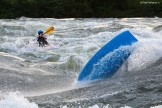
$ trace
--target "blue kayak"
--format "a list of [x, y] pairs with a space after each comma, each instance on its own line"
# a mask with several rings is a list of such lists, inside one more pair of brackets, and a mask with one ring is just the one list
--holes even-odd
[[121, 67], [124, 62], [129, 56], [131, 53], [131, 47], [130, 47], [133, 43], [139, 41], [128, 31], [124, 31], [116, 36], [104, 46], [90, 59], [80, 72], [78, 77], [78, 81], [88, 80], [105, 79], [106, 79], [110, 77]]

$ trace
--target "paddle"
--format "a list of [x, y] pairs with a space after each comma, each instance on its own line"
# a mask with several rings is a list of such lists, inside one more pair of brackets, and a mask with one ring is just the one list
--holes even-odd
[[[52, 26], [48, 28], [48, 30], [47, 28], [43, 34], [48, 34], [49, 35], [54, 32], [54, 27]], [[37, 35], [33, 34], [32, 35], [37, 37]]]
[[45, 31], [43, 34], [48, 34], [48, 35], [54, 32], [54, 27], [52, 26], [50, 27], [46, 30]]

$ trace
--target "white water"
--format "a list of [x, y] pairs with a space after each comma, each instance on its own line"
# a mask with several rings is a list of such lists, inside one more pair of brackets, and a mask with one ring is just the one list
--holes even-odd
[[[17, 92], [13, 93], [14, 92], [10, 93], [6, 96], [2, 98], [4, 98], [4, 99], [0, 101], [0, 108], [38, 108], [38, 105], [33, 102], [29, 102], [21, 93]], [[97, 104], [90, 107], [87, 108], [101, 108], [97, 105]], [[106, 105], [102, 108], [111, 108], [111, 107], [110, 105]], [[62, 108], [70, 108], [67, 106], [61, 106], [63, 107], [59, 107]], [[126, 106], [124, 107], [120, 107], [123, 108], [132, 108], [127, 106]], [[154, 107], [157, 108], [159, 107]]]
[[38, 108], [38, 105], [33, 102], [30, 102], [25, 98], [24, 97], [21, 93], [17, 92], [14, 93], [12, 92], [7, 95], [3, 97], [2, 96], [2, 100], [0, 100], [0, 108]]
[[134, 45], [134, 50], [132, 54], [128, 60], [129, 68], [130, 72], [132, 70], [140, 70], [145, 68], [157, 61], [158, 59], [162, 57], [162, 40], [160, 39], [151, 39], [147, 40], [143, 40]]
[[[38, 108], [38, 105], [37, 104], [33, 102], [29, 102], [20, 92], [16, 92], [14, 93], [12, 92], [10, 93], [4, 97], [2, 98], [4, 99], [0, 100], [0, 108]], [[99, 105], [95, 104], [97, 105], [93, 105], [93, 106], [87, 108], [100, 108]], [[104, 106], [102, 107], [104, 108], [112, 108], [109, 104]], [[158, 105], [160, 106], [149, 107], [152, 108], [161, 108], [162, 106], [162, 105]], [[65, 105], [65, 106], [60, 107], [62, 106], [59, 107], [61, 108], [71, 108], [69, 107]], [[125, 106], [123, 107], [119, 107], [122, 108], [131, 108], [133, 107]]]
[[[162, 25], [162, 18], [144, 18], [106, 19], [39, 19], [25, 18], [21, 18], [18, 20], [0, 20], [0, 39], [0, 68], [2, 73], [0, 77], [1, 81], [0, 88], [1, 93], [0, 108], [20, 108], [24, 107], [25, 108], [37, 108], [39, 104], [46, 102], [47, 101], [40, 101], [27, 99], [26, 97], [39, 96], [41, 97], [37, 100], [44, 98], [40, 95], [52, 94], [50, 95], [60, 93], [61, 97], [62, 98], [58, 101], [67, 102], [78, 100], [85, 100], [89, 101], [93, 98], [97, 100], [97, 95], [101, 97], [110, 94], [114, 95], [121, 92], [123, 89], [120, 87], [121, 91], [114, 91], [114, 87], [112, 82], [122, 87], [120, 80], [110, 80], [110, 84], [107, 84], [109, 88], [107, 91], [103, 89], [103, 91], [98, 88], [105, 84], [95, 85], [91, 85], [96, 87], [94, 91], [91, 87], [86, 90], [84, 94], [79, 95], [80, 92], [71, 94], [67, 91], [74, 90], [83, 89], [90, 86], [87, 84], [80, 86], [74, 84], [76, 81], [78, 73], [91, 56], [116, 35], [123, 31], [128, 30], [140, 41], [133, 45], [133, 51], [131, 55], [128, 59], [128, 70], [133, 73], [133, 72], [137, 72], [150, 66], [160, 59], [162, 56], [162, 30], [154, 31], [154, 28]], [[45, 30], [51, 25], [55, 27], [55, 32], [50, 36], [48, 36], [48, 40], [51, 45], [49, 47], [41, 48], [37, 46], [36, 37], [32, 36], [32, 34], [36, 34], [39, 29]], [[86, 107], [93, 108], [99, 108], [100, 104], [94, 102], [93, 104]], [[107, 108], [111, 107], [109, 102], [103, 107]], [[60, 107], [68, 108], [68, 105], [63, 105]], [[133, 104], [128, 105], [126, 103], [125, 108], [130, 108], [128, 107]], [[155, 105], [151, 108], [161, 107]], [[23, 94], [15, 93], [17, 91], [21, 92]], [[56, 97], [52, 98], [55, 102]], [[114, 76], [118, 78], [117, 74]], [[64, 91], [66, 95], [64, 98]], [[129, 88], [123, 88], [126, 89], [131, 89]], [[124, 105], [119, 106], [123, 107]], [[72, 97], [68, 97], [70, 95]]]

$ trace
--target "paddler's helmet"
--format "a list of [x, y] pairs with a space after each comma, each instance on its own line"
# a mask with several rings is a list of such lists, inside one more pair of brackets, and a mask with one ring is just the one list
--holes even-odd
[[44, 31], [40, 30], [38, 31], [38, 35], [40, 35], [40, 33], [44, 33], [42, 32]]

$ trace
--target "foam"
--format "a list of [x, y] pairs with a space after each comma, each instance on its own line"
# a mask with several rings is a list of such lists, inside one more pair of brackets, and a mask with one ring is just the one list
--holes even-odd
[[134, 49], [128, 60], [128, 70], [130, 70], [130, 71], [135, 69], [136, 70], [144, 69], [145, 68], [156, 62], [158, 59], [162, 57], [162, 40], [156, 39], [144, 39], [139, 42], [135, 44], [134, 44], [133, 48], [134, 46], [133, 50]]
[[[87, 108], [102, 108], [98, 105], [96, 104], [94, 105]], [[101, 107], [104, 108], [113, 108], [108, 104], [104, 106]], [[132, 108], [128, 106], [123, 106], [125, 107], [119, 107], [122, 108]], [[61, 108], [68, 108], [70, 107], [64, 106]], [[79, 108], [83, 108], [81, 107], [79, 106]], [[156, 107], [159, 108], [161, 107]]]
[[5, 97], [1, 100], [0, 101], [0, 108], [38, 108], [38, 105], [33, 102], [28, 102], [30, 101], [26, 99], [21, 93], [17, 92], [14, 92], [10, 93], [8, 95], [4, 96]]
[[149, 107], [152, 108], [162, 108], [162, 105], [157, 105], [159, 106]]

